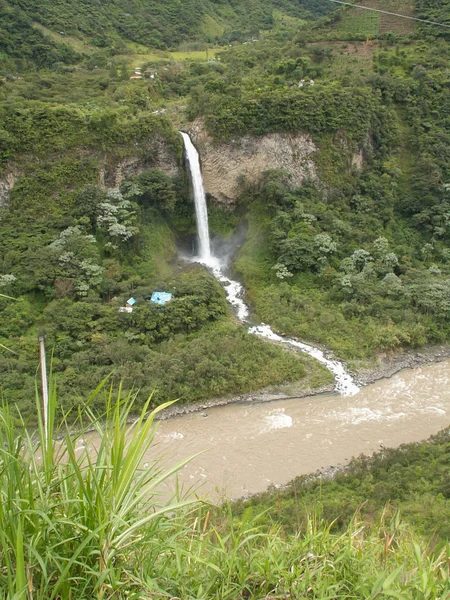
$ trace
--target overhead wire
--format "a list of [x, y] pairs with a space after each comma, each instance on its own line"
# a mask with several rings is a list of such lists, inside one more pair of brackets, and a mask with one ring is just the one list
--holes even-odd
[[428, 24], [442, 27], [446, 28], [450, 28], [450, 25], [442, 23], [410, 16], [369, 7], [351, 3], [340, 0], [328, 0], [331, 2], [352, 7], [375, 12], [389, 15]]

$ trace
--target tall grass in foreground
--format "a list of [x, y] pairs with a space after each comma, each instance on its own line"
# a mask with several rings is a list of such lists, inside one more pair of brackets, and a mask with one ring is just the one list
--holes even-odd
[[[157, 466], [141, 467], [143, 457], [154, 437], [154, 411], [147, 416], [148, 402], [133, 426], [127, 426], [133, 398], [107, 395], [105, 416], [97, 422], [86, 405], [78, 424], [80, 431], [74, 434], [64, 425], [55, 427], [56, 395], [52, 390], [49, 409], [49, 434], [45, 435], [42, 415], [38, 405], [39, 432], [35, 437], [15, 422], [6, 405], [0, 411], [0, 597], [19, 600], [58, 599], [157, 599], [161, 598], [202, 599], [365, 599], [386, 598], [425, 599], [450, 598], [448, 547], [439, 553], [432, 552], [410, 534], [398, 517], [367, 526], [359, 522], [356, 515], [345, 534], [332, 534], [330, 526], [313, 517], [306, 521], [304, 533], [287, 538], [280, 529], [264, 530], [249, 510], [238, 520], [226, 511], [174, 497], [165, 501], [157, 492], [164, 480], [183, 466], [185, 461], [164, 473]], [[95, 449], [84, 444], [87, 427], [95, 427], [100, 440]]]
[[[0, 547], [1, 555], [0, 589], [8, 598], [83, 598], [94, 595], [104, 599], [123, 589], [128, 595], [135, 587], [140, 591], [140, 556], [144, 550], [156, 560], [161, 547], [155, 542], [167, 528], [173, 533], [176, 529], [165, 515], [191, 503], [175, 498], [162, 503], [157, 494], [163, 481], [186, 463], [163, 472], [156, 467], [142, 469], [143, 458], [154, 437], [154, 415], [168, 405], [163, 405], [148, 415], [149, 399], [137, 420], [127, 427], [133, 398], [114, 397], [111, 390], [107, 396], [105, 416], [98, 422], [87, 406], [77, 422], [78, 433], [73, 434], [64, 423], [58, 429], [55, 425], [56, 395], [54, 387], [49, 400], [47, 434], [39, 402], [37, 402], [38, 422], [38, 436], [31, 435], [23, 425], [18, 427], [6, 405], [0, 412]], [[85, 442], [87, 428], [94, 428], [101, 439], [95, 449]], [[94, 394], [100, 393], [101, 385]]]

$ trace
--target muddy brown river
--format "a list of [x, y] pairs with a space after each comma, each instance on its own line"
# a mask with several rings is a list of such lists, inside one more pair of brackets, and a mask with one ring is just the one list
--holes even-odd
[[389, 379], [381, 380], [362, 389], [357, 395], [349, 397], [333, 394], [255, 404], [232, 404], [169, 419], [159, 423], [155, 443], [145, 458], [149, 465], [158, 458], [163, 465], [170, 466], [188, 456], [203, 452], [182, 469], [178, 476], [185, 490], [193, 486], [197, 493], [214, 501], [227, 497], [236, 498], [265, 490], [270, 485], [281, 485], [298, 476], [341, 464], [362, 453], [369, 454], [383, 446], [397, 446], [403, 443], [423, 440], [450, 424], [450, 359], [443, 362], [400, 372]]
[[[403, 371], [390, 379], [382, 380], [359, 391], [350, 375], [340, 361], [327, 359], [322, 351], [301, 342], [279, 336], [267, 325], [261, 324], [250, 328], [249, 333], [259, 335], [270, 342], [281, 343], [314, 356], [334, 374], [337, 388], [343, 395], [334, 394], [256, 404], [234, 404], [170, 419], [159, 424], [156, 442], [145, 458], [149, 465], [158, 458], [168, 466], [200, 452], [178, 475], [186, 489], [194, 486], [198, 494], [216, 500], [226, 497], [236, 498], [265, 490], [270, 485], [282, 485], [299, 475], [342, 464], [360, 453], [370, 454], [382, 446], [394, 446], [407, 442], [423, 440], [450, 423], [450, 361]], [[225, 262], [215, 255], [210, 243], [206, 200], [198, 152], [187, 134], [181, 132], [193, 185], [198, 234], [198, 252], [193, 260], [207, 266], [225, 288], [227, 299], [241, 322], [247, 323], [249, 311], [244, 299], [245, 291], [242, 285], [224, 275]]]

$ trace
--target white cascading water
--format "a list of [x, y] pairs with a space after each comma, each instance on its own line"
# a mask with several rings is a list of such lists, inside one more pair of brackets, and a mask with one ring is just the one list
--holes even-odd
[[188, 134], [181, 132], [183, 138], [186, 155], [190, 170], [192, 181], [195, 201], [198, 241], [199, 245], [198, 252], [198, 256], [201, 262], [208, 264], [212, 259], [209, 233], [209, 229], [207, 208], [198, 152], [192, 142]]
[[[209, 233], [207, 205], [198, 153], [188, 134], [181, 132], [183, 138], [185, 150], [193, 184], [199, 246], [198, 255], [194, 260], [203, 264], [212, 270], [215, 277], [222, 283], [227, 295], [227, 300], [235, 309], [238, 319], [244, 323], [248, 321], [249, 309], [243, 300], [244, 289], [241, 284], [225, 276], [222, 271], [224, 267], [219, 258], [212, 254]], [[285, 344], [298, 349], [313, 357], [328, 368], [333, 374], [335, 378], [335, 390], [343, 395], [350, 396], [359, 392], [359, 388], [340, 361], [326, 358], [323, 352], [319, 349], [290, 338], [286, 338], [278, 335], [265, 323], [249, 328], [248, 332], [277, 343]]]

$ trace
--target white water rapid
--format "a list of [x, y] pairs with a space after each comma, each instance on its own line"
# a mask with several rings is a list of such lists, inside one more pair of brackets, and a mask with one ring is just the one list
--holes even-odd
[[[220, 259], [212, 254], [209, 231], [207, 207], [200, 164], [199, 155], [188, 134], [181, 132], [183, 138], [185, 150], [193, 184], [199, 246], [198, 255], [194, 260], [203, 264], [212, 270], [215, 277], [222, 283], [227, 295], [227, 300], [235, 309], [238, 319], [243, 323], [247, 322], [249, 315], [249, 309], [243, 300], [244, 288], [240, 283], [231, 279], [224, 275], [223, 270], [227, 267]], [[333, 374], [335, 378], [335, 390], [341, 394], [347, 396], [355, 395], [360, 389], [340, 361], [326, 358], [323, 352], [319, 349], [290, 338], [286, 338], [278, 335], [265, 323], [249, 328], [248, 333], [257, 335], [270, 341], [287, 345], [296, 348], [313, 357], [327, 367]]]

